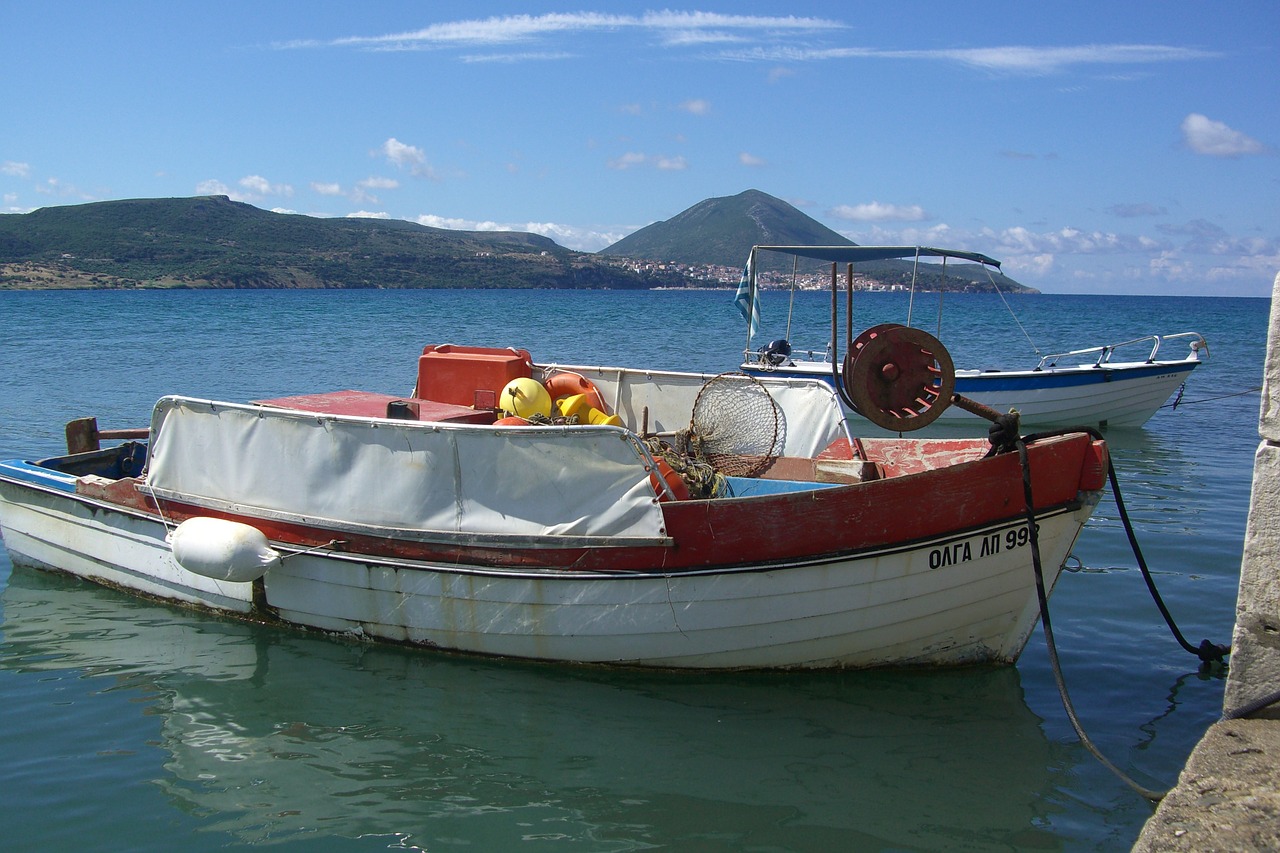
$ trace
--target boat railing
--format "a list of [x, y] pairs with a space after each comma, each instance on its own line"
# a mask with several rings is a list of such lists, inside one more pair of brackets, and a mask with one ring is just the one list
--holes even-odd
[[1150, 335], [1119, 343], [1046, 355], [1042, 357], [1035, 370], [1057, 367], [1059, 359], [1070, 358], [1078, 361], [1083, 357], [1096, 356], [1093, 367], [1102, 367], [1111, 362], [1113, 356], [1118, 350], [1143, 344], [1151, 344], [1150, 351], [1144, 361], [1149, 364], [1155, 363], [1162, 344], [1168, 341], [1183, 339], [1190, 339], [1190, 352], [1186, 359], [1196, 360], [1201, 349], [1207, 350], [1207, 344], [1203, 336], [1195, 332], [1185, 332], [1169, 335]]

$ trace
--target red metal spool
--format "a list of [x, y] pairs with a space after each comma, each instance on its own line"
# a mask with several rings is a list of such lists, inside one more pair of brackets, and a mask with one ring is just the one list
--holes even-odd
[[954, 364], [946, 348], [934, 337], [919, 329], [893, 324], [885, 324], [868, 329], [857, 338], [844, 359], [842, 379], [846, 393], [858, 413], [880, 427], [895, 431], [909, 431], [922, 428], [937, 419], [951, 402], [955, 386]]

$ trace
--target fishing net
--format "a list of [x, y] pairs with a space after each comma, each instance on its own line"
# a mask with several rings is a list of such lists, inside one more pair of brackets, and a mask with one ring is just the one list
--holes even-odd
[[706, 382], [695, 400], [690, 427], [678, 435], [677, 449], [696, 460], [703, 460], [723, 475], [749, 477], [759, 475], [779, 455], [782, 442], [782, 419], [779, 407], [764, 385], [757, 378], [741, 373], [723, 373]]
[[720, 497], [728, 495], [730, 491], [723, 475], [719, 473], [706, 461], [697, 459], [680, 451], [673, 445], [655, 436], [644, 440], [650, 453], [656, 459], [662, 459], [679, 475], [688, 489], [690, 498], [701, 499]]

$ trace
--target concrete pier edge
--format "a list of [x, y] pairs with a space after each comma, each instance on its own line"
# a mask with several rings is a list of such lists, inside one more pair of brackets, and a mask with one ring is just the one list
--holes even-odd
[[1133, 849], [1138, 852], [1280, 850], [1280, 705], [1272, 705], [1243, 719], [1228, 719], [1233, 713], [1280, 690], [1280, 276], [1274, 281], [1259, 423], [1260, 444], [1256, 454], [1251, 499], [1242, 560], [1232, 652], [1224, 697], [1224, 719], [1212, 725], [1193, 751], [1176, 784], [1146, 823]]

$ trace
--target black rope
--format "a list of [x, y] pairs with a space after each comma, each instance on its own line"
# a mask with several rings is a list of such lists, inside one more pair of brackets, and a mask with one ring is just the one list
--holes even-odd
[[[1108, 453], [1108, 476], [1116, 506], [1132, 550], [1150, 594], [1177, 642], [1188, 652], [1196, 656], [1205, 664], [1216, 663], [1221, 664], [1232, 649], [1229, 645], [1216, 644], [1207, 639], [1202, 640], [1199, 646], [1193, 646], [1185, 638], [1172, 617], [1159, 592], [1140, 548], [1120, 490], [1113, 460]], [[1098, 440], [1105, 440], [1097, 430], [1086, 427], [1074, 427], [1067, 430], [1035, 434], [1026, 437], [1025, 442], [1033, 442], [1040, 439], [1069, 432], [1085, 432]]]
[[1015, 412], [1000, 415], [990, 424], [988, 438], [991, 447], [986, 455], [988, 457], [1009, 452], [1015, 448], [1020, 439], [1020, 416]]
[[1030, 468], [1026, 443], [1033, 439], [1029, 438], [1016, 441], [1022, 472], [1028, 532], [1042, 626], [1052, 671], [1064, 709], [1079, 740], [1094, 757], [1122, 781], [1141, 796], [1153, 802], [1162, 800], [1167, 791], [1156, 791], [1138, 783], [1105, 757], [1086, 734], [1071, 702], [1062, 672], [1053, 635], [1043, 574], [1032, 491]]
[[1161, 408], [1168, 408], [1175, 409], [1179, 406], [1190, 405], [1247, 395], [1257, 393], [1262, 390], [1262, 386], [1253, 387], [1242, 391], [1194, 400], [1184, 401], [1182, 396], [1185, 385], [1180, 387], [1177, 398], [1171, 403], [1164, 404]]

